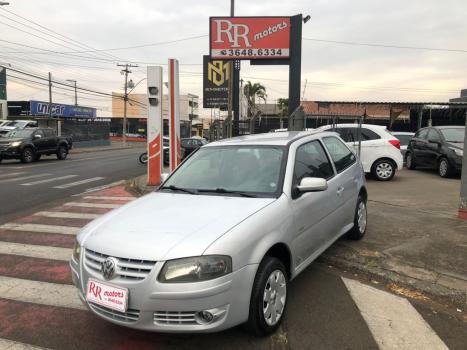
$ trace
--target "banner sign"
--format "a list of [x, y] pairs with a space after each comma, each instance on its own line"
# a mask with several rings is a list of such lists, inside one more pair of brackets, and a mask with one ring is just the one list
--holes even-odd
[[203, 58], [203, 108], [214, 108], [227, 109], [228, 105], [228, 86], [230, 75], [230, 63], [222, 60], [211, 60], [209, 56], [205, 55]]
[[[71, 105], [58, 104], [52, 103], [52, 116], [55, 117], [81, 118], [96, 118], [96, 109], [94, 108]], [[30, 114], [34, 116], [42, 116], [40, 115], [49, 116], [49, 103], [45, 102], [30, 100]]]
[[290, 42], [290, 17], [210, 17], [210, 54], [212, 59], [284, 59], [289, 58]]
[[2, 67], [0, 67], [0, 100], [5, 100], [7, 99], [7, 95], [6, 84], [7, 83], [6, 76], [6, 69]]

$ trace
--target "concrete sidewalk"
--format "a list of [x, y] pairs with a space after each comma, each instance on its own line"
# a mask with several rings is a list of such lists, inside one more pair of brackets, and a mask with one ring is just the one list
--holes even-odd
[[[467, 309], [467, 221], [456, 218], [460, 184], [459, 179], [443, 179], [433, 172], [403, 170], [397, 174], [392, 182], [380, 182], [368, 179], [369, 200], [368, 205], [369, 214], [367, 234], [362, 241], [352, 241], [342, 238], [326, 251], [317, 261], [346, 270], [362, 272], [370, 280], [386, 284], [396, 292], [417, 298], [427, 298], [453, 305], [462, 310]], [[156, 189], [146, 185], [146, 175], [128, 181], [126, 188], [139, 196]]]
[[355, 242], [343, 238], [326, 251], [319, 260], [346, 269], [357, 270], [366, 274], [373, 279], [379, 279], [387, 283], [406, 288], [421, 293], [420, 297], [437, 298], [455, 305], [464, 311], [467, 307], [467, 221], [458, 219], [457, 213], [460, 185], [459, 179], [443, 179], [433, 172], [403, 170], [397, 174], [393, 181], [385, 183], [368, 179], [369, 200], [368, 205], [369, 214], [367, 234], [363, 240]]
[[137, 142], [127, 142], [127, 144], [125, 147], [121, 141], [112, 141], [110, 145], [106, 146], [88, 147], [76, 148], [72, 148], [70, 152], [70, 154], [77, 154], [97, 152], [106, 151], [110, 151], [127, 149], [136, 148], [141, 148], [142, 152], [144, 152], [146, 145], [145, 143]]

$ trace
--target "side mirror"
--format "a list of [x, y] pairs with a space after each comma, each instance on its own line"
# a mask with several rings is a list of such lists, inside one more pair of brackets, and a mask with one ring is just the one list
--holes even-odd
[[43, 137], [41, 135], [37, 134], [32, 137], [35, 139], [40, 139]]
[[310, 177], [304, 177], [300, 182], [300, 183], [297, 187], [298, 191], [302, 192], [302, 193], [306, 192], [323, 191], [327, 190], [328, 186], [328, 185], [326, 180], [322, 178]]
[[171, 174], [167, 173], [162, 173], [161, 176], [161, 184], [165, 182], [169, 176]]

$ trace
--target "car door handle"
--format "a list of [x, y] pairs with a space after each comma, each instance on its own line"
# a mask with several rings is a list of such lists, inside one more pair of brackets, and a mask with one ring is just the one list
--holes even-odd
[[337, 190], [337, 195], [340, 196], [341, 196], [344, 190], [344, 187], [339, 187]]

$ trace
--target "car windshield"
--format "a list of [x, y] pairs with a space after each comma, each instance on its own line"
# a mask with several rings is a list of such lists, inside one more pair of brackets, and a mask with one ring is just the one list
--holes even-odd
[[280, 190], [280, 177], [285, 148], [276, 146], [223, 146], [201, 148], [178, 168], [176, 172], [164, 183], [162, 190], [174, 190], [178, 189], [189, 190], [195, 193], [217, 193], [225, 195], [233, 191], [232, 195], [252, 194], [256, 195], [273, 196]]
[[14, 127], [21, 127], [25, 125], [27, 123], [25, 122], [16, 121], [12, 121], [7, 123], [3, 126]]
[[465, 131], [465, 127], [460, 127], [458, 128], [452, 128], [440, 129], [441, 132], [443, 136], [447, 143], [448, 142], [460, 143], [464, 142]]
[[5, 137], [12, 138], [25, 138], [31, 136], [31, 134], [35, 131], [33, 130], [12, 130], [5, 135]]
[[394, 136], [400, 141], [402, 146], [405, 146], [409, 144], [409, 142], [413, 137], [413, 135], [407, 134], [395, 134]]

